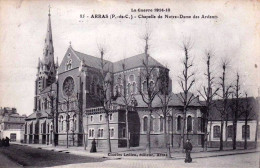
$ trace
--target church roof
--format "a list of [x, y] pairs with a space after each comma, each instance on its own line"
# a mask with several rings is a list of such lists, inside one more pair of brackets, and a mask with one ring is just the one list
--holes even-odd
[[[89, 55], [76, 51], [71, 47], [71, 48], [81, 61], [85, 61], [84, 62], [87, 66], [99, 69], [101, 68], [100, 62], [100, 58], [93, 56]], [[110, 72], [111, 71], [113, 70], [113, 63], [107, 60], [104, 60], [105, 64], [106, 64], [105, 67], [107, 70], [108, 68]]]
[[[168, 106], [173, 107], [178, 107], [183, 106], [183, 105], [179, 98], [176, 94], [172, 93], [171, 92], [170, 100], [168, 104]], [[143, 100], [141, 95], [135, 95], [134, 98], [135, 98], [137, 103], [137, 107], [147, 107], [147, 105]], [[161, 100], [159, 96], [157, 94], [154, 99], [152, 103], [152, 106], [156, 108], [158, 107], [162, 107], [161, 102]], [[195, 98], [190, 104], [190, 106], [195, 107], [200, 107], [201, 105], [198, 98]], [[124, 102], [122, 97], [119, 97], [116, 101], [117, 103], [123, 105], [124, 103], [122, 102]]]
[[[124, 62], [125, 66], [125, 69], [131, 69], [143, 66], [143, 60], [145, 60], [145, 54], [143, 53], [144, 54], [139, 54], [125, 59], [114, 62], [108, 61], [109, 60], [104, 60], [106, 64], [106, 70], [116, 73], [117, 72], [123, 71], [122, 65]], [[99, 69], [101, 68], [100, 63], [100, 58], [82, 53], [75, 50], [70, 47], [73, 51], [78, 57], [81, 61], [85, 61], [84, 62], [87, 66], [92, 67]], [[154, 59], [153, 57], [149, 56], [148, 61], [150, 66], [155, 66], [164, 67], [161, 63]]]
[[[26, 120], [31, 119], [36, 119], [37, 117], [36, 118], [37, 112], [34, 112], [26, 118]], [[39, 112], [42, 114], [38, 117], [41, 118], [48, 117], [48, 114], [46, 112], [42, 111], [43, 112]]]
[[[114, 67], [114, 72], [118, 72], [123, 71], [122, 63], [123, 64], [124, 62], [125, 66], [125, 69], [131, 69], [136, 68], [142, 66], [143, 66], [143, 61], [145, 60], [145, 56], [147, 56], [143, 53], [141, 54], [140, 54], [124, 59], [113, 63]], [[149, 56], [148, 58], [148, 62], [150, 66], [157, 66], [164, 67], [163, 65], [153, 58], [154, 57]]]

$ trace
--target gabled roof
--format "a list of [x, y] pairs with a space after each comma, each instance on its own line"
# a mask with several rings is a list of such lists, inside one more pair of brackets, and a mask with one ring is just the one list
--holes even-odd
[[[36, 119], [36, 113], [38, 112], [34, 112], [26, 118], [26, 120], [31, 119]], [[43, 112], [39, 112], [42, 114], [38, 117], [41, 118], [48, 117], [48, 114], [46, 112], [42, 111]]]
[[[124, 68], [129, 69], [131, 69], [143, 66], [143, 60], [145, 60], [145, 54], [143, 53], [144, 54], [140, 54], [127, 58], [113, 63], [113, 62], [106, 60], [104, 60], [106, 65], [105, 69], [111, 72], [118, 72], [123, 71], [122, 64], [124, 63], [126, 67]], [[83, 60], [84, 62], [87, 66], [92, 67], [99, 69], [101, 68], [100, 63], [100, 58], [82, 53], [75, 50], [70, 46], [70, 48], [82, 62]], [[148, 58], [149, 65], [153, 66], [164, 67], [163, 65], [156, 60], [150, 56]]]
[[[92, 67], [99, 69], [101, 69], [100, 60], [100, 58], [93, 56], [89, 55], [76, 51], [71, 47], [71, 48], [81, 61], [85, 61], [84, 62], [87, 66]], [[110, 71], [113, 71], [113, 63], [109, 61], [105, 60], [104, 59], [105, 65], [106, 63], [105, 68], [106, 68]]]
[[[130, 69], [138, 67], [143, 66], [143, 62], [145, 59], [145, 55], [144, 53], [142, 54], [137, 55], [118, 61], [113, 63], [114, 65], [114, 72], [118, 72], [123, 71], [122, 64], [124, 63], [126, 67], [124, 68], [126, 69]], [[150, 56], [148, 58], [148, 62], [150, 66], [157, 66], [164, 67], [163, 65], [156, 60]]]

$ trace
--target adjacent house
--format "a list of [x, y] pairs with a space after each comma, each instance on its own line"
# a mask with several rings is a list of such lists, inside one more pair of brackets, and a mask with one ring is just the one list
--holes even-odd
[[22, 142], [23, 142], [24, 137], [24, 127], [26, 115], [22, 115], [22, 116], [18, 114], [15, 108], [3, 107], [5, 108], [0, 108], [0, 138], [6, 138], [6, 137], [10, 138], [11, 141]]

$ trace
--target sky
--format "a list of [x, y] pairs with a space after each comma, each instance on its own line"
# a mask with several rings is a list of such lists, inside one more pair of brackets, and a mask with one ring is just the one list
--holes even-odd
[[[240, 73], [242, 90], [248, 92], [249, 96], [257, 96], [259, 87], [260, 31], [260, 3], [256, 1], [208, 1], [204, 0], [190, 1], [114, 1], [110, 0], [106, 1], [43, 1], [21, 0], [5, 1], [1, 0], [0, 6], [0, 107], [15, 107], [19, 113], [28, 115], [33, 112], [34, 84], [36, 78], [38, 59], [42, 57], [45, 36], [47, 29], [48, 11], [50, 6], [55, 59], [61, 61], [70, 43], [75, 50], [98, 57], [98, 49], [97, 44], [105, 45], [107, 50], [106, 58], [112, 62], [144, 52], [144, 44], [141, 37], [148, 26], [151, 31], [151, 36], [149, 54], [170, 69], [170, 73], [173, 83], [173, 93], [181, 92], [178, 83], [178, 76], [183, 68], [181, 62], [184, 56], [182, 45], [183, 41], [189, 39], [193, 44], [189, 54], [193, 57], [196, 83], [192, 89], [195, 95], [205, 82], [205, 50], [211, 50], [214, 56], [212, 70], [217, 82], [221, 74], [220, 63], [223, 59], [229, 59], [229, 66], [227, 72], [228, 83], [234, 83], [236, 71]], [[199, 16], [206, 15], [217, 16], [217, 19], [164, 19], [148, 19], [138, 18], [139, 15], [150, 15], [159, 16], [172, 15]], [[133, 19], [90, 18], [92, 14], [125, 15], [132, 15], [138, 17]], [[131, 9], [170, 9], [170, 12], [131, 12]], [[80, 18], [80, 14], [85, 14], [85, 18]]]

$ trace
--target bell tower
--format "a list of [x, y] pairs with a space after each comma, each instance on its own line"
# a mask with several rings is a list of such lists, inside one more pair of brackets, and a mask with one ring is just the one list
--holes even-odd
[[56, 76], [57, 64], [55, 64], [54, 59], [54, 51], [52, 34], [51, 19], [50, 8], [49, 6], [48, 20], [46, 38], [45, 36], [44, 44], [43, 53], [41, 58], [39, 58], [37, 70], [37, 78], [35, 84], [35, 106], [34, 110], [40, 109], [38, 107], [37, 109], [37, 104], [41, 104], [40, 103], [37, 97], [38, 94], [47, 87], [51, 85], [56, 80]]

